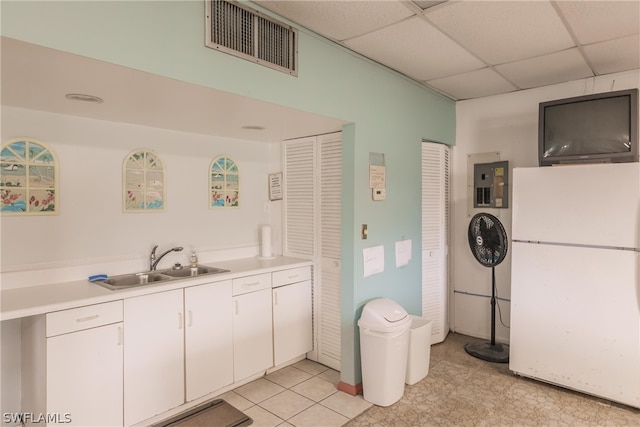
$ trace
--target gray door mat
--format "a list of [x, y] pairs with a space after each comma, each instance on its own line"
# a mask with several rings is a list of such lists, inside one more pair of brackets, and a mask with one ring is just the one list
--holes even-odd
[[252, 419], [222, 399], [215, 399], [176, 415], [159, 423], [154, 424], [150, 427], [243, 427], [251, 425], [253, 421]]

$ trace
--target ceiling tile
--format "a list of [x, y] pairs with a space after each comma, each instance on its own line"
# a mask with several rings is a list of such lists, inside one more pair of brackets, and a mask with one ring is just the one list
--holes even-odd
[[564, 51], [512, 63], [496, 66], [496, 70], [518, 86], [524, 89], [555, 84], [593, 76], [594, 75], [577, 48], [573, 48]]
[[457, 100], [461, 100], [489, 96], [514, 91], [516, 88], [492, 69], [488, 68], [484, 69], [449, 77], [428, 81], [427, 84], [439, 91]]
[[423, 19], [419, 17], [415, 17], [350, 40], [343, 43], [348, 47], [370, 58], [387, 65], [417, 80], [428, 80], [478, 69], [482, 68], [486, 65], [470, 54]]
[[599, 75], [624, 71], [640, 68], [640, 35], [636, 35], [618, 39], [584, 46], [585, 53], [596, 73]]
[[640, 33], [640, 3], [636, 0], [630, 1], [560, 1], [556, 3], [561, 10], [581, 45], [618, 38]]
[[516, 61], [525, 58], [547, 54], [576, 46], [557, 13], [548, 1], [464, 1], [453, 3], [446, 7], [435, 8], [431, 11], [427, 10], [425, 16], [436, 26], [452, 36], [455, 40], [482, 59], [492, 65]]
[[377, 28], [382, 27], [406, 18], [415, 14], [400, 2], [392, 1], [352, 0], [346, 1], [281, 1], [259, 0], [254, 2], [286, 18], [326, 37], [340, 41], [369, 32]]

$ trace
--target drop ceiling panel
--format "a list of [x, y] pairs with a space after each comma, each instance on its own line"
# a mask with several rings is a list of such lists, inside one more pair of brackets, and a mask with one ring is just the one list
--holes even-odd
[[472, 52], [491, 65], [506, 63], [558, 51], [572, 47], [574, 43], [559, 17], [549, 2], [545, 1], [472, 1], [470, 2], [457, 2], [445, 7], [438, 8], [426, 14], [428, 19]]
[[329, 38], [340, 41], [359, 35], [364, 34], [378, 28], [383, 27], [408, 17], [414, 14], [400, 2], [392, 1], [351, 0], [347, 1], [263, 1], [255, 2], [284, 17]]
[[441, 92], [457, 100], [477, 98], [515, 91], [517, 88], [510, 83], [490, 68], [484, 68], [484, 69], [444, 78], [428, 81], [427, 84]]
[[[623, 71], [640, 69], [640, 0], [551, 1], [547, 0], [491, 1], [446, 1], [424, 11], [417, 5], [407, 0], [343, 0], [279, 1], [259, 0], [254, 2], [292, 22], [340, 43], [348, 48], [456, 99], [466, 99]], [[322, 133], [340, 127], [339, 122], [318, 116], [302, 115], [295, 111], [153, 76], [131, 70], [110, 69], [111, 64], [75, 63], [75, 59], [66, 58], [60, 65], [54, 57], [18, 69], [20, 54], [3, 45], [2, 56], [3, 104], [91, 117], [204, 133], [216, 132], [220, 135], [248, 139], [275, 140], [291, 135]], [[63, 98], [66, 92], [85, 92], [103, 96], [106, 103], [92, 106], [73, 104]], [[267, 129], [259, 135], [254, 132], [236, 130], [243, 125], [266, 125]], [[298, 48], [306, 54], [304, 42]], [[103, 75], [109, 75], [109, 79], [95, 79]], [[304, 129], [293, 129], [299, 122]], [[14, 89], [15, 78], [21, 82]]]
[[594, 76], [591, 70], [577, 48], [571, 49], [539, 57], [497, 66], [496, 70], [518, 86], [523, 89], [549, 85], [585, 78]]
[[419, 16], [402, 22], [356, 38], [346, 41], [346, 46], [362, 54], [383, 64], [393, 64], [393, 68], [417, 80], [428, 80], [454, 74], [458, 74], [485, 67], [485, 64], [470, 54]]
[[571, 27], [580, 44], [585, 44], [633, 35], [640, 33], [640, 1], [561, 1], [556, 3]]
[[595, 71], [599, 75], [636, 69], [640, 69], [640, 36], [635, 35], [627, 37], [584, 46], [585, 53]]
[[[460, 89], [450, 88], [442, 93], [493, 93], [500, 85], [506, 91], [562, 82], [574, 78], [638, 69], [640, 30], [640, 0], [517, 0], [429, 1], [386, 0], [380, 1], [356, 0], [333, 1], [328, 0], [288, 1], [258, 0], [259, 4], [326, 37], [338, 41], [352, 50], [421, 82], [437, 80], [439, 86], [454, 80], [464, 85], [469, 76], [484, 76], [476, 81], [488, 83], [487, 89]], [[492, 67], [505, 73], [503, 77], [490, 71]], [[451, 95], [455, 99], [468, 97]]]

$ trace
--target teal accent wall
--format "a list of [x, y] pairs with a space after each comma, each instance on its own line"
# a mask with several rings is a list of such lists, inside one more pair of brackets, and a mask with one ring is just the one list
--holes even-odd
[[[455, 141], [455, 103], [407, 78], [303, 29], [299, 31], [299, 76], [294, 77], [205, 47], [205, 1], [1, 1], [1, 35], [68, 52], [309, 112], [337, 118], [350, 122], [343, 130], [344, 153], [343, 163], [342, 356], [341, 381], [354, 385], [361, 381], [357, 320], [364, 304], [371, 299], [384, 296], [395, 300], [412, 314], [421, 314], [421, 141], [425, 139], [453, 145]], [[373, 202], [368, 181], [369, 152], [385, 153], [387, 169], [387, 197], [385, 201]], [[385, 246], [385, 272], [364, 279], [362, 249], [377, 245]], [[412, 259], [408, 266], [396, 268], [394, 253], [395, 241], [412, 239]], [[368, 224], [369, 239], [360, 240], [360, 224]]]

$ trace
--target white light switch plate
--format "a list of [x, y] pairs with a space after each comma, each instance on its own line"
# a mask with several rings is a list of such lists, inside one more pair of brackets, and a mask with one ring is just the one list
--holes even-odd
[[386, 189], [382, 188], [373, 188], [372, 191], [372, 196], [373, 200], [377, 201], [384, 200], [386, 196]]

